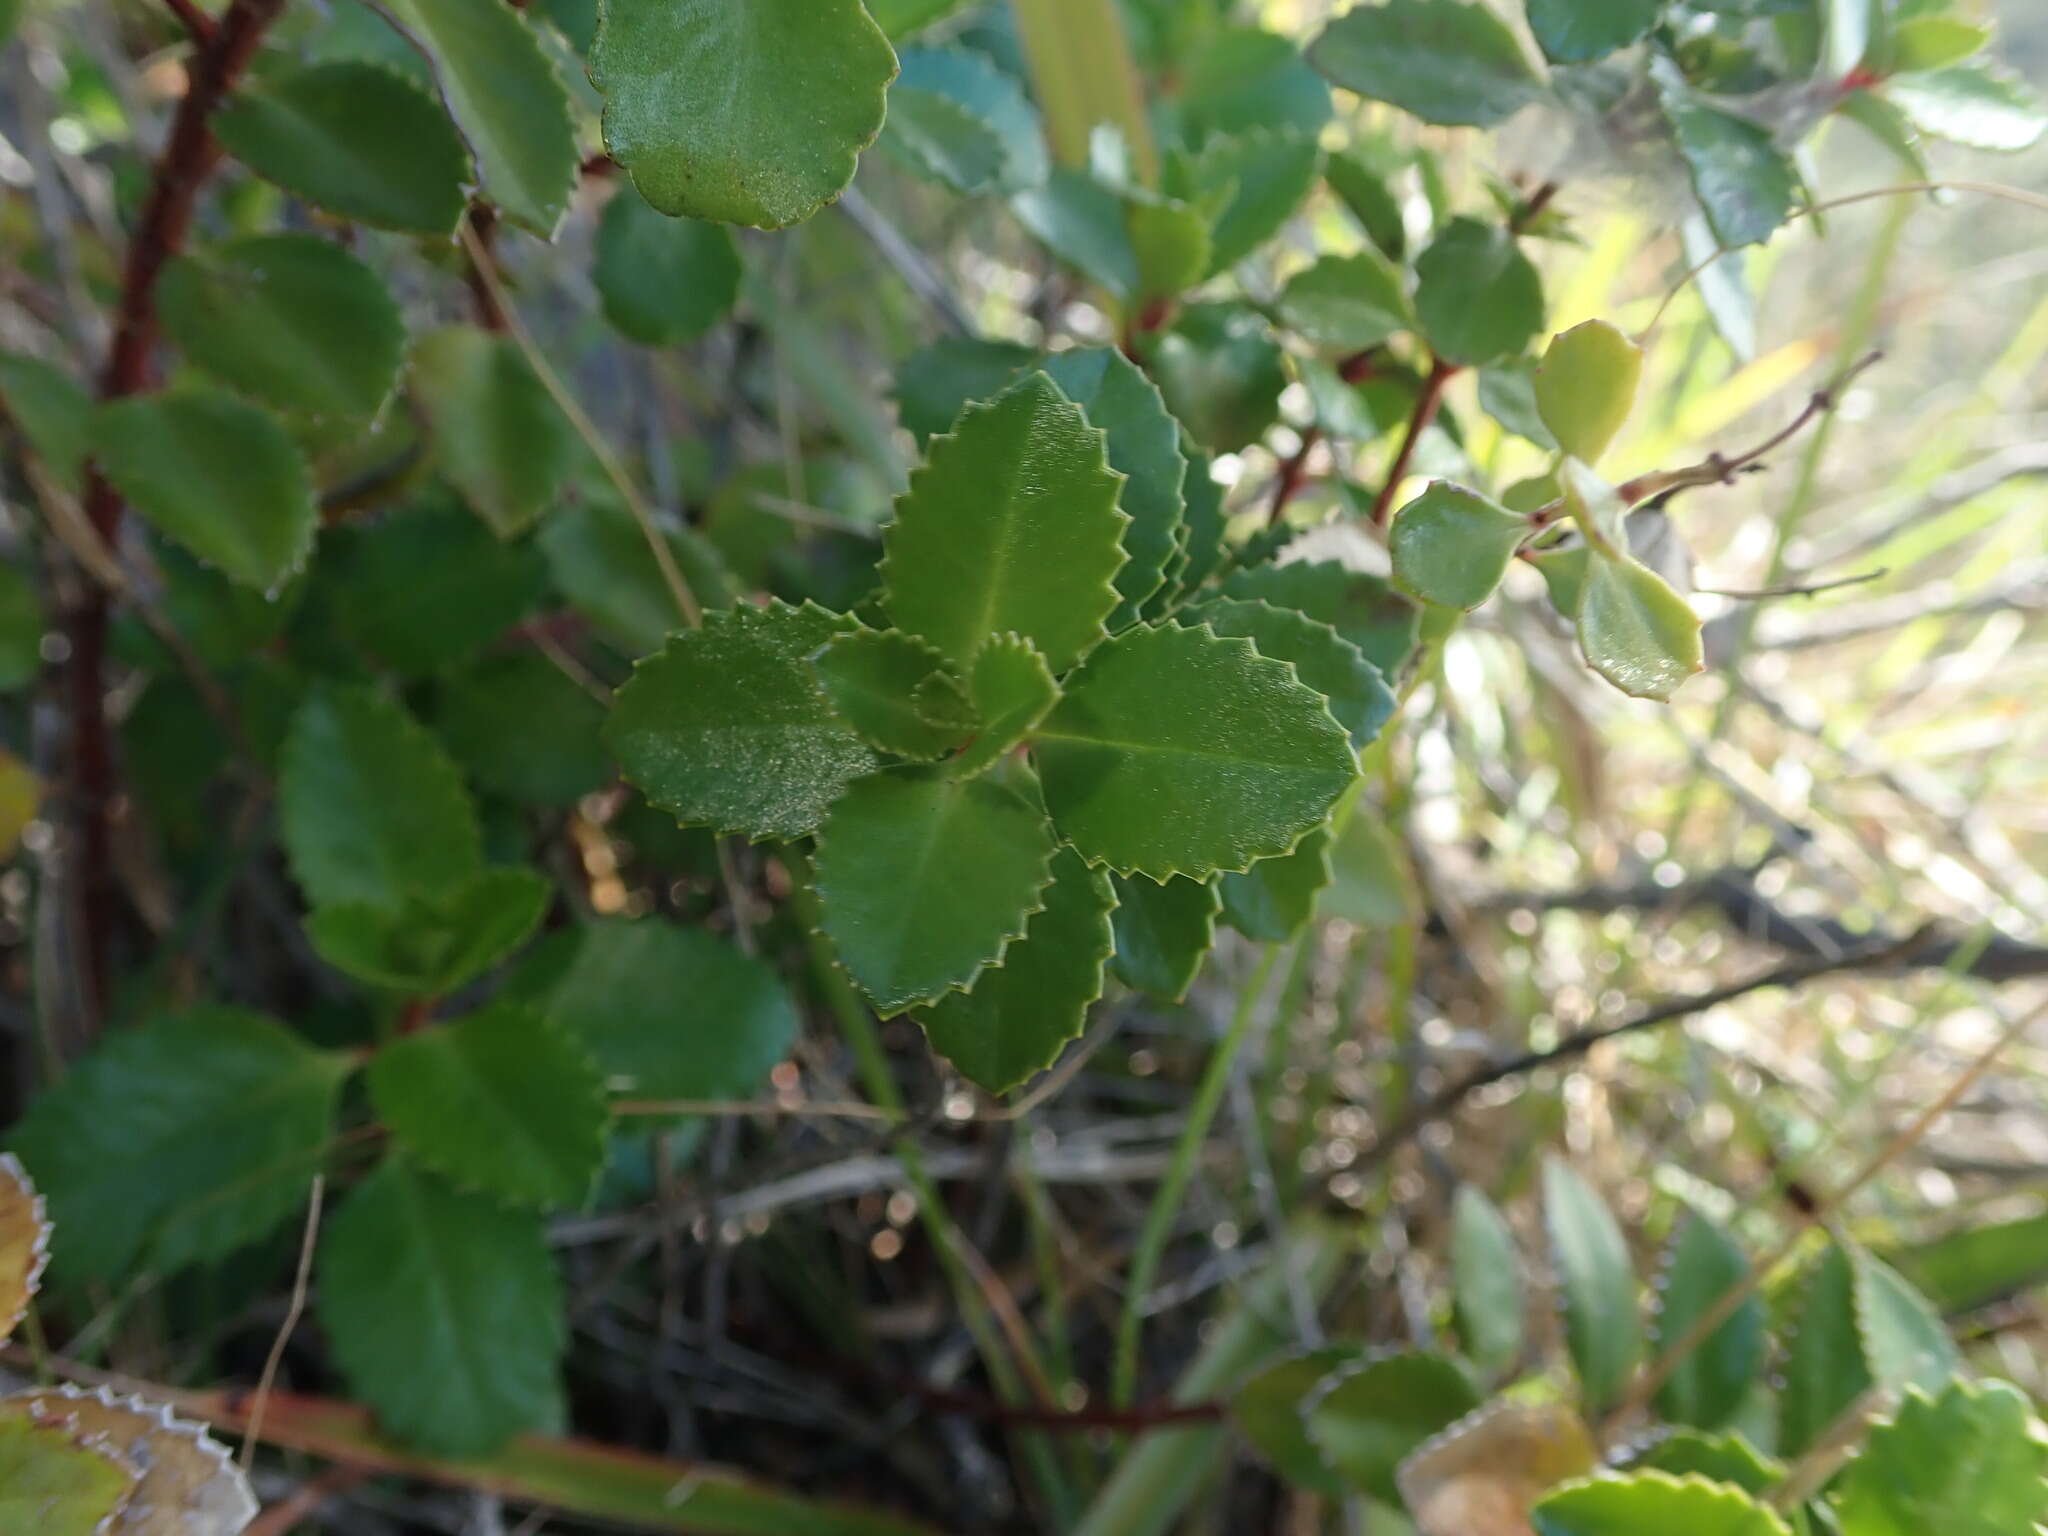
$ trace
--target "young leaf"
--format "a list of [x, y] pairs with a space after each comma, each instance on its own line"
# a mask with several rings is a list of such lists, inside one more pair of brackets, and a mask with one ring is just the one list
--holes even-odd
[[1066, 680], [1064, 696], [1033, 739], [1047, 805], [1060, 834], [1092, 862], [1162, 881], [1179, 873], [1200, 878], [1288, 852], [1321, 821], [1356, 774], [1356, 755], [1320, 696], [1296, 680], [1292, 665], [1263, 658], [1248, 641], [1168, 625], [1132, 629], [1104, 643]]
[[1440, 359], [1457, 365], [1478, 365], [1521, 353], [1543, 327], [1544, 303], [1541, 278], [1513, 235], [1502, 226], [1463, 217], [1451, 220], [1417, 259], [1415, 305], [1424, 335]]
[[1704, 103], [1691, 93], [1674, 71], [1659, 76], [1660, 94], [1673, 137], [1711, 231], [1721, 246], [1731, 248], [1767, 241], [1785, 222], [1794, 205], [1798, 184], [1796, 170], [1765, 128]]
[[1242, 933], [1258, 942], [1284, 942], [1300, 931], [1315, 914], [1317, 898], [1333, 879], [1328, 827], [1312, 829], [1289, 854], [1258, 860], [1247, 871], [1221, 874], [1219, 882], [1223, 918]]
[[1598, 59], [1641, 40], [1655, 26], [1664, 7], [1664, 0], [1527, 0], [1528, 23], [1546, 57], [1558, 63], [1581, 63]]
[[899, 628], [928, 640], [955, 663], [966, 666], [991, 636], [1014, 632], [1032, 641], [1061, 672], [1098, 640], [1117, 599], [1111, 581], [1125, 561], [1118, 539], [1129, 520], [1115, 509], [1121, 481], [1108, 467], [1103, 437], [1045, 375], [1035, 373], [989, 404], [969, 408], [951, 434], [933, 440], [926, 465], [916, 472], [885, 535], [884, 604]]
[[581, 165], [567, 91], [530, 25], [517, 10], [493, 0], [376, 0], [380, 8], [428, 57], [455, 119], [474, 152], [485, 196], [512, 220], [546, 239], [552, 236], [576, 187]]
[[1571, 1484], [1545, 1497], [1532, 1511], [1536, 1536], [1641, 1536], [1652, 1531], [1664, 1536], [1791, 1536], [1790, 1529], [1779, 1516], [1737, 1488], [1696, 1478], [1679, 1479], [1655, 1471], [1623, 1477], [1598, 1477]]
[[1615, 327], [1598, 319], [1587, 321], [1552, 339], [1535, 376], [1535, 399], [1544, 423], [1563, 452], [1589, 465], [1596, 463], [1625, 423], [1636, 400], [1643, 364], [1643, 350]]
[[1059, 700], [1060, 691], [1042, 655], [1024, 637], [998, 634], [984, 645], [969, 672], [968, 692], [977, 720], [973, 739], [946, 768], [950, 775], [967, 776], [985, 771], [1025, 739]]
[[1025, 932], [1029, 917], [1041, 909], [1056, 844], [1042, 814], [1020, 794], [987, 778], [959, 779], [884, 772], [859, 781], [832, 807], [819, 834], [814, 871], [824, 930], [852, 978], [885, 1016], [936, 1002], [951, 991], [964, 991]]
[[1134, 199], [1125, 204], [1125, 231], [1136, 263], [1137, 279], [1130, 299], [1139, 311], [1157, 302], [1172, 300], [1200, 282], [1209, 271], [1213, 249], [1208, 219], [1201, 209], [1179, 201]]
[[1586, 1476], [1599, 1462], [1591, 1431], [1571, 1408], [1559, 1403], [1498, 1398], [1422, 1446], [1402, 1462], [1396, 1477], [1406, 1507], [1422, 1536], [1509, 1536], [1529, 1532], [1529, 1510], [1547, 1492], [1566, 1480]]
[[1779, 1400], [1779, 1450], [1790, 1458], [1803, 1454], [1873, 1385], [1857, 1320], [1854, 1267], [1847, 1250], [1831, 1243], [1815, 1264], [1786, 1337]]
[[407, 79], [378, 64], [345, 61], [319, 65], [245, 86], [210, 119], [220, 142], [256, 174], [334, 214], [382, 228], [446, 236], [461, 217], [473, 172], [469, 152], [441, 105]]
[[1373, 739], [1392, 716], [1398, 703], [1381, 673], [1357, 647], [1326, 624], [1297, 610], [1255, 600], [1217, 597], [1188, 612], [1187, 619], [1205, 625], [1218, 635], [1249, 638], [1264, 657], [1292, 663], [1301, 682], [1324, 696], [1333, 717], [1347, 730], [1354, 745], [1361, 746]]
[[79, 1441], [62, 1424], [46, 1423], [13, 1411], [0, 1398], [0, 1530], [40, 1536], [101, 1536], [140, 1480], [140, 1475], [113, 1455]]
[[1342, 1345], [1325, 1347], [1279, 1361], [1259, 1372], [1238, 1389], [1230, 1404], [1232, 1421], [1244, 1436], [1287, 1482], [1331, 1499], [1342, 1499], [1348, 1491], [1310, 1436], [1306, 1408], [1326, 1380], [1361, 1360], [1358, 1349]]
[[1326, 1461], [1347, 1484], [1385, 1502], [1399, 1503], [1396, 1470], [1421, 1445], [1479, 1407], [1479, 1396], [1461, 1368], [1447, 1356], [1407, 1352], [1368, 1359], [1334, 1373], [1307, 1407], [1307, 1433]]
[[317, 1258], [317, 1310], [341, 1370], [391, 1433], [424, 1451], [445, 1456], [487, 1455], [519, 1431], [557, 1431], [566, 1415], [557, 1366], [565, 1335], [561, 1287], [538, 1213], [507, 1209], [484, 1197], [462, 1193], [392, 1155], [351, 1193], [326, 1226]]
[[1128, 986], [1170, 1003], [1184, 999], [1214, 942], [1214, 924], [1221, 910], [1220, 879], [1198, 880], [1176, 876], [1161, 883], [1143, 876], [1114, 878], [1117, 904], [1113, 919], [1116, 947], [1113, 965], [1118, 977]]
[[427, 432], [438, 466], [483, 520], [501, 537], [510, 538], [526, 530], [552, 506], [558, 488], [576, 466], [581, 449], [578, 438], [512, 338], [469, 326], [451, 326], [422, 336], [414, 343], [411, 390], [426, 418]]
[[880, 765], [875, 753], [835, 717], [808, 659], [830, 640], [853, 629], [853, 621], [810, 604], [797, 609], [776, 601], [762, 609], [744, 605], [708, 615], [701, 629], [673, 636], [664, 650], [642, 662], [617, 695], [604, 737], [632, 783], [682, 823], [764, 840], [810, 836], [848, 783]]
[[1521, 1358], [1525, 1343], [1527, 1309], [1521, 1259], [1511, 1228], [1497, 1206], [1477, 1186], [1461, 1183], [1453, 1200], [1450, 1257], [1457, 1326], [1465, 1351], [1481, 1369], [1495, 1376], [1508, 1370]]
[[1853, 1249], [1850, 1255], [1854, 1281], [1855, 1315], [1868, 1368], [1877, 1385], [1895, 1391], [1915, 1386], [1932, 1393], [1962, 1370], [1962, 1359], [1949, 1331], [1933, 1308], [1896, 1270], [1863, 1250]]
[[917, 690], [930, 679], [945, 674], [946, 660], [932, 645], [899, 631], [860, 629], [832, 638], [811, 661], [827, 697], [838, 714], [862, 739], [877, 749], [914, 760], [933, 760], [959, 744], [963, 731], [935, 724], [917, 710]]
[[[130, 1488], [111, 1526], [117, 1536], [239, 1536], [256, 1516], [259, 1507], [247, 1479], [230, 1454], [199, 1425], [177, 1420], [168, 1408], [134, 1397], [118, 1397], [106, 1386], [90, 1392], [67, 1386], [23, 1392], [0, 1400], [0, 1419], [26, 1421], [51, 1430], [118, 1463]], [[20, 1530], [50, 1536], [39, 1520]]]
[[1409, 301], [1400, 274], [1388, 260], [1368, 249], [1349, 256], [1326, 256], [1290, 279], [1278, 297], [1278, 314], [1282, 323], [1316, 345], [1351, 354], [1378, 345], [1412, 325]]
[[858, 156], [884, 125], [886, 90], [898, 71], [894, 52], [857, 0], [752, 0], [741, 6], [722, 0], [605, 0], [591, 59], [591, 78], [605, 98], [604, 133], [607, 147], [652, 206], [667, 214], [777, 229], [807, 219], [840, 194], [853, 178]]
[[279, 798], [283, 840], [296, 880], [316, 907], [355, 902], [395, 910], [410, 896], [443, 893], [467, 879], [481, 864], [481, 837], [473, 809], [456, 768], [432, 737], [398, 704], [368, 687], [326, 687], [310, 694], [295, 717], [281, 752]]
[[932, 1045], [965, 1076], [992, 1094], [1006, 1092], [1054, 1064], [1067, 1042], [1082, 1034], [1089, 1006], [1102, 995], [1104, 967], [1114, 947], [1110, 916], [1116, 900], [1108, 874], [1088, 867], [1071, 849], [1060, 849], [1054, 858], [1052, 882], [1044, 890], [1044, 908], [1030, 918], [1022, 937], [1006, 948], [1000, 966], [984, 971], [968, 994], [951, 994], [917, 1015]]
[[1519, 549], [1531, 534], [1530, 520], [1500, 507], [1477, 493], [1449, 482], [1435, 481], [1397, 513], [1388, 535], [1394, 578], [1401, 587], [1428, 602], [1468, 610], [1478, 607], [1496, 590]]
[[1703, 669], [1702, 624], [1690, 604], [1653, 571], [1627, 555], [1607, 555], [1592, 550], [1579, 595], [1578, 636], [1587, 661], [1616, 687], [1635, 697], [1667, 700], [1686, 679]]
[[9, 1140], [44, 1194], [59, 1237], [55, 1254], [60, 1274], [74, 1280], [118, 1281], [141, 1260], [167, 1270], [224, 1256], [267, 1235], [301, 1206], [324, 1155], [338, 1091], [352, 1064], [346, 1055], [315, 1050], [266, 1017], [233, 1009], [206, 1006], [115, 1033], [36, 1100]]
[[1214, 220], [1206, 275], [1223, 272], [1247, 258], [1279, 232], [1317, 182], [1321, 167], [1321, 152], [1315, 135], [1258, 128], [1235, 136], [1212, 138], [1185, 167], [1184, 180], [1169, 186], [1194, 203], [1216, 198], [1224, 204]]
[[2048, 1448], [2034, 1426], [2032, 1408], [2025, 1396], [2006, 1383], [1954, 1381], [1937, 1398], [1909, 1389], [1890, 1422], [1877, 1424], [1862, 1451], [1843, 1472], [1831, 1500], [1846, 1536], [2010, 1536], [2039, 1529], [2048, 1519]]
[[1643, 1335], [1637, 1307], [1636, 1280], [1627, 1245], [1617, 1222], [1597, 1193], [1567, 1164], [1554, 1158], [1545, 1161], [1543, 1172], [1544, 1210], [1569, 1347], [1588, 1404], [1596, 1411], [1613, 1406], [1642, 1354]]
[[157, 292], [164, 329], [194, 362], [234, 388], [283, 410], [357, 418], [374, 413], [388, 396], [403, 357], [405, 333], [399, 312], [380, 277], [338, 245], [307, 235], [248, 236], [174, 259], [164, 269]]
[[1958, 16], [1938, 12], [1899, 18], [1889, 28], [1890, 67], [1903, 74], [1941, 69], [1959, 63], [1983, 50], [1992, 40], [1991, 28]]
[[50, 1227], [44, 1203], [17, 1157], [10, 1153], [0, 1154], [0, 1342], [6, 1341], [21, 1320], [38, 1289], [47, 1260]]
[[522, 866], [481, 870], [456, 886], [429, 894], [409, 896], [393, 907], [353, 902], [319, 907], [307, 920], [308, 937], [323, 960], [371, 985], [425, 997], [444, 996], [486, 972], [523, 943], [537, 927], [553, 897], [553, 888], [535, 872]]
[[[1728, 1422], [1741, 1408], [1764, 1363], [1765, 1334], [1761, 1299], [1752, 1295], [1676, 1363], [1654, 1399], [1659, 1413], [1670, 1422], [1712, 1430]], [[1727, 1233], [1689, 1206], [1680, 1215], [1660, 1271], [1652, 1354], [1658, 1358], [1684, 1339], [1729, 1290], [1746, 1280], [1749, 1267], [1745, 1254]]]
[[1015, 80], [994, 65], [985, 54], [968, 48], [907, 48], [899, 54], [900, 73], [889, 93], [884, 145], [893, 145], [920, 172], [963, 194], [1006, 193], [1041, 184], [1049, 171], [1044, 136], [1038, 115]]
[[385, 1045], [369, 1063], [367, 1083], [372, 1108], [416, 1162], [458, 1185], [510, 1203], [550, 1209], [579, 1207], [587, 1200], [602, 1165], [608, 1117], [604, 1080], [586, 1048], [566, 1029], [527, 1004], [501, 1002], [449, 1024], [426, 1028]]
[[1461, 0], [1389, 0], [1381, 5], [1360, 4], [1334, 19], [1308, 51], [1309, 62], [1332, 82], [1370, 100], [1387, 101], [1432, 124], [1490, 127], [1500, 123], [1537, 97], [1539, 83], [1512, 31], [1484, 5]]
[[608, 322], [630, 339], [652, 347], [675, 346], [698, 338], [721, 321], [732, 310], [739, 293], [744, 268], [731, 231], [720, 225], [661, 214], [630, 188], [621, 188], [606, 205], [598, 227], [593, 275]]
[[262, 590], [274, 589], [301, 567], [312, 547], [318, 521], [307, 465], [282, 425], [261, 410], [219, 390], [188, 386], [172, 392], [132, 397], [100, 406], [94, 420], [94, 457], [114, 488], [152, 525], [237, 582]]
[[1885, 96], [1924, 132], [1968, 147], [2014, 153], [2032, 147], [2048, 127], [2048, 114], [2039, 95], [2024, 81], [1996, 65], [1979, 62], [1896, 78], [1886, 87]]

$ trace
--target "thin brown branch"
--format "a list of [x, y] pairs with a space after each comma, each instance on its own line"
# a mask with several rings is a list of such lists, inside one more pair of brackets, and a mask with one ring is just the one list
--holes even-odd
[[197, 6], [193, 0], [165, 0], [167, 7], [184, 27], [194, 43], [203, 49], [212, 42], [215, 35], [215, 25], [213, 19]]
[[1392, 513], [1394, 499], [1406, 478], [1421, 439], [1438, 416], [1447, 384], [1460, 371], [1459, 365], [1437, 359], [1425, 379], [1410, 417], [1403, 440], [1371, 509], [1370, 520], [1375, 527], [1385, 528]]
[[1806, 583], [1790, 583], [1756, 589], [1734, 589], [1699, 586], [1694, 588], [1695, 592], [1737, 601], [1758, 601], [1791, 597], [1809, 597], [1882, 579], [1890, 574], [1889, 567], [1880, 567], [1848, 576]]

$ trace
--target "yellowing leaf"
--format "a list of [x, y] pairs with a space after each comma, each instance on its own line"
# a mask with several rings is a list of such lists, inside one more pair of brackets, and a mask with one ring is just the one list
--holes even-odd
[[107, 1536], [237, 1536], [257, 1513], [256, 1498], [226, 1450], [198, 1426], [175, 1420], [169, 1409], [134, 1398], [120, 1398], [104, 1387], [90, 1393], [75, 1388], [63, 1387], [20, 1393], [0, 1400], [0, 1414], [62, 1429], [76, 1443], [117, 1460], [139, 1479]]
[[26, 764], [12, 754], [0, 748], [0, 858], [10, 857], [18, 846], [22, 837], [34, 819], [40, 806], [42, 790], [41, 781]]
[[1592, 1436], [1579, 1416], [1565, 1405], [1521, 1403], [1502, 1400], [1473, 1413], [1418, 1449], [1398, 1468], [1397, 1479], [1402, 1497], [1422, 1536], [1531, 1536], [1529, 1509], [1550, 1488], [1591, 1471], [1598, 1459]]
[[20, 1321], [36, 1291], [46, 1262], [50, 1228], [43, 1202], [18, 1159], [12, 1153], [0, 1155], [0, 1341], [4, 1341]]
[[1564, 452], [1588, 464], [1596, 463], [1625, 423], [1637, 396], [1644, 360], [1642, 349], [1611, 324], [1598, 319], [1585, 322], [1552, 339], [1535, 376], [1536, 403], [1543, 420]]

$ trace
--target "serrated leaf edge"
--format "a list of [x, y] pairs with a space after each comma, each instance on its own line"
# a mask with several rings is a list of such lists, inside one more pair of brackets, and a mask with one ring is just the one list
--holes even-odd
[[[1418, 1445], [1396, 1468], [1395, 1481], [1405, 1503], [1411, 1510], [1418, 1501], [1409, 1484], [1411, 1467], [1425, 1457], [1440, 1452], [1467, 1435], [1481, 1430], [1497, 1419], [1538, 1406], [1509, 1397], [1494, 1397]], [[1571, 1411], [1569, 1405], [1559, 1403], [1550, 1405], [1562, 1411]]]
[[1698, 1488], [1723, 1504], [1734, 1503], [1757, 1511], [1774, 1524], [1776, 1530], [1790, 1536], [1790, 1530], [1777, 1512], [1733, 1484], [1713, 1480], [1696, 1473], [1679, 1476], [1653, 1469], [1618, 1474], [1610, 1470], [1566, 1481], [1549, 1490], [1545, 1497], [1558, 1496], [1589, 1485], [1646, 1482], [1682, 1489]]
[[38, 1291], [49, 1262], [51, 1227], [46, 1201], [17, 1155], [11, 1152], [0, 1152], [0, 1174], [11, 1178], [27, 1196], [36, 1233], [30, 1248], [30, 1261], [23, 1283], [24, 1295], [20, 1306], [11, 1316], [0, 1312], [0, 1340], [5, 1340], [21, 1322]]
[[[857, 621], [855, 630], [834, 636], [804, 658], [805, 664], [815, 672], [817, 662], [832, 645], [853, 635], [893, 635], [929, 653], [932, 661], [932, 672], [942, 674], [956, 681], [944, 654], [922, 637], [898, 629], [879, 629]], [[819, 679], [818, 685], [835, 720], [874, 751], [911, 763], [929, 764], [947, 757], [958, 748], [948, 748], [927, 754], [907, 752], [898, 747], [885, 744], [866, 732], [833, 705], [830, 692]], [[954, 728], [947, 724], [930, 720], [912, 699], [911, 712], [934, 730], [948, 730]]]

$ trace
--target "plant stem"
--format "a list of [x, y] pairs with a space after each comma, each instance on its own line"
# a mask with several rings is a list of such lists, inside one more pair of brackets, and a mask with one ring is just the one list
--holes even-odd
[[1388, 523], [1399, 488], [1407, 476], [1421, 438], [1438, 415], [1447, 385], [1459, 370], [1458, 365], [1438, 359], [1432, 365], [1411, 414], [1402, 443], [1373, 504], [1370, 517], [1373, 526], [1384, 528]]
[[1126, 1279], [1124, 1305], [1119, 1324], [1112, 1366], [1111, 1400], [1118, 1407], [1130, 1407], [1134, 1394], [1145, 1297], [1151, 1289], [1206, 1139], [1241, 1051], [1251, 1035], [1268, 982], [1281, 953], [1280, 945], [1268, 945], [1240, 992], [1233, 1017], [1202, 1078], [1167, 1172], [1150, 1205]]

